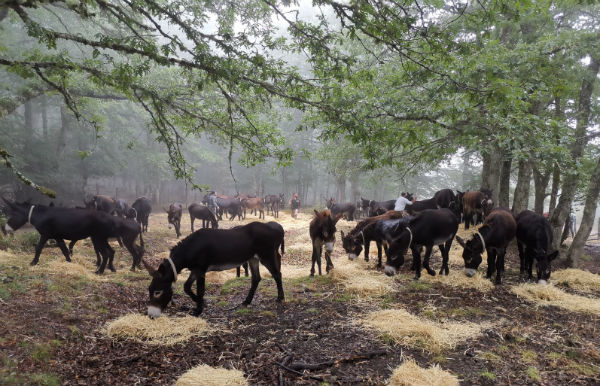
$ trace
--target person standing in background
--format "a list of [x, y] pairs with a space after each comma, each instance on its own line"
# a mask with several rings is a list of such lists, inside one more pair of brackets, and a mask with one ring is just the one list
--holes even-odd
[[207, 204], [208, 208], [217, 218], [217, 212], [219, 208], [218, 206], [217, 199], [216, 195], [214, 191], [211, 191], [209, 197], [208, 195]]
[[572, 209], [569, 215], [570, 219], [569, 230], [572, 238], [574, 236], [576, 232], [576, 217], [573, 212]]
[[409, 200], [402, 195], [396, 200], [394, 210], [397, 211], [401, 211], [405, 210], [406, 205], [411, 205], [416, 201], [416, 197], [414, 197], [412, 201]]
[[300, 201], [297, 193], [294, 193], [292, 199], [290, 200], [290, 204], [292, 213], [291, 214], [293, 218], [297, 218], [298, 213], [300, 208]]

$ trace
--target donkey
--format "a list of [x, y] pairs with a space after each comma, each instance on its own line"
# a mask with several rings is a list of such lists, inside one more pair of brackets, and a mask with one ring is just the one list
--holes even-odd
[[121, 199], [115, 199], [115, 209], [114, 211], [116, 215], [122, 218], [127, 218], [129, 212], [131, 208], [130, 207], [125, 200]]
[[284, 200], [285, 196], [282, 192], [277, 195], [266, 195], [263, 200], [268, 214], [270, 208], [273, 217], [278, 218], [279, 214], [279, 209], [284, 208]]
[[314, 276], [315, 270], [315, 263], [317, 263], [319, 275], [322, 275], [321, 266], [322, 247], [325, 246], [326, 272], [329, 273], [333, 266], [330, 255], [333, 250], [335, 241], [336, 225], [339, 220], [342, 216], [342, 212], [332, 218], [330, 210], [317, 211], [315, 208], [315, 216], [312, 220], [309, 227], [309, 232], [312, 242], [313, 249], [312, 256], [312, 264], [310, 274], [310, 276]]
[[177, 238], [181, 237], [180, 227], [183, 210], [183, 204], [179, 203], [171, 203], [168, 209], [163, 207], [163, 208], [167, 214], [168, 218], [168, 227], [170, 230], [172, 225], [175, 229]]
[[327, 201], [326, 206], [331, 212], [334, 217], [340, 212], [347, 220], [352, 221], [354, 220], [354, 213], [356, 210], [356, 206], [353, 204], [348, 202], [346, 203], [336, 203], [334, 198], [331, 198]]
[[264, 219], [265, 214], [264, 213], [264, 204], [262, 199], [258, 197], [253, 197], [255, 198], [245, 198], [241, 200], [243, 208], [243, 217], [245, 220], [246, 216], [246, 211], [248, 208], [251, 212], [255, 210], [256, 210], [259, 217], [259, 219]]
[[363, 231], [367, 227], [380, 220], [389, 220], [402, 218], [408, 216], [408, 213], [404, 211], [388, 211], [381, 215], [373, 217], [369, 217], [361, 221], [346, 235], [341, 230], [342, 241], [342, 245], [347, 254], [349, 259], [352, 260], [359, 256], [364, 246], [364, 255], [365, 261], [369, 262], [369, 253], [370, 241], [375, 241], [377, 246], [379, 263], [377, 267], [381, 267], [382, 251], [382, 243], [374, 238], [367, 240]]
[[[102, 262], [96, 273], [102, 274], [108, 262], [111, 270], [114, 251], [108, 244], [108, 238], [121, 236], [126, 246], [133, 258], [132, 268], [139, 264], [143, 253], [143, 239], [137, 225], [137, 233], [127, 231], [131, 225], [129, 220], [124, 220], [100, 211], [71, 208], [62, 208], [39, 205], [32, 205], [28, 203], [13, 203], [5, 200], [9, 208], [10, 217], [2, 229], [4, 234], [18, 229], [27, 223], [32, 224], [40, 234], [40, 239], [35, 251], [34, 259], [31, 261], [31, 265], [35, 265], [39, 262], [39, 258], [44, 246], [49, 239], [55, 239], [66, 260], [70, 262], [70, 254], [64, 241], [65, 239], [75, 241], [90, 237], [92, 241], [95, 251], [99, 252], [102, 257]], [[134, 244], [136, 234], [140, 234], [142, 249], [138, 249]]]
[[444, 208], [442, 209], [431, 209], [425, 210], [411, 220], [407, 226], [400, 232], [398, 237], [392, 241], [388, 249], [385, 270], [386, 275], [393, 276], [404, 262], [404, 255], [409, 247], [413, 255], [413, 267], [415, 271], [415, 280], [420, 279], [422, 269], [420, 252], [423, 245], [426, 249], [423, 266], [431, 276], [435, 276], [435, 271], [430, 268], [429, 261], [431, 254], [434, 245], [438, 245], [442, 255], [442, 266], [439, 273], [449, 274], [448, 260], [450, 247], [458, 229], [458, 220], [451, 210]]
[[363, 199], [365, 198], [361, 197], [360, 196], [361, 206], [363, 209], [367, 216], [375, 216], [374, 211], [379, 208], [383, 208], [386, 210], [394, 210], [396, 200], [379, 201]]
[[[463, 194], [463, 214], [465, 222], [465, 229], [469, 229], [471, 222], [474, 226], [478, 222], [483, 222], [484, 217], [491, 212], [493, 204], [492, 199], [487, 197], [482, 191], [470, 191]], [[477, 220], [473, 220], [475, 216], [477, 216]]]
[[138, 197], [131, 206], [135, 210], [135, 214], [137, 222], [142, 225], [142, 231], [148, 232], [148, 220], [149, 216], [152, 211], [151, 201], [145, 197]]
[[496, 208], [487, 216], [484, 223], [473, 236], [472, 239], [465, 242], [461, 237], [457, 235], [456, 239], [463, 248], [463, 257], [465, 264], [465, 272], [467, 276], [472, 277], [481, 263], [483, 250], [487, 251], [488, 259], [488, 265], [486, 277], [490, 279], [495, 270], [496, 273], [495, 284], [501, 284], [504, 271], [504, 265], [506, 249], [509, 243], [514, 239], [516, 234], [517, 224], [511, 212], [505, 209], [500, 208]]
[[[171, 249], [170, 256], [159, 265], [158, 269], [152, 269], [144, 259], [144, 264], [152, 277], [149, 290], [148, 316], [153, 317], [158, 317], [172, 299], [173, 292], [172, 285], [177, 279], [178, 273], [186, 267], [192, 272], [184, 285], [184, 290], [196, 304], [196, 308], [190, 312], [194, 316], [198, 316], [202, 313], [204, 305], [205, 275], [207, 271], [221, 271], [237, 267], [248, 261], [252, 277], [250, 291], [242, 304], [246, 306], [250, 304], [260, 281], [259, 261], [269, 270], [277, 285], [278, 294], [277, 301], [284, 301], [284, 295], [280, 266], [280, 261], [277, 251], [280, 234], [269, 225], [258, 222], [253, 222], [246, 225], [231, 229], [201, 229], [188, 236]], [[192, 287], [195, 280], [197, 284], [197, 293], [193, 294]]]
[[558, 257], [558, 250], [550, 253], [553, 237], [549, 223], [544, 216], [529, 210], [524, 210], [516, 216], [517, 227], [516, 232], [516, 236], [520, 259], [520, 274], [523, 279], [526, 275], [528, 280], [533, 279], [532, 272], [533, 260], [535, 259], [537, 263], [537, 278], [539, 284], [546, 284], [550, 277], [551, 273], [551, 262]]
[[199, 204], [193, 203], [188, 207], [188, 211], [190, 216], [191, 228], [191, 232], [194, 232], [194, 223], [195, 219], [202, 219], [202, 228], [207, 228], [209, 223], [213, 229], [218, 229], [218, 222], [216, 217], [206, 206]]
[[89, 202], [84, 200], [85, 207], [89, 209], [93, 209], [107, 213], [111, 214], [115, 211], [116, 207], [116, 203], [115, 199], [105, 195], [94, 195]]
[[428, 199], [416, 201], [410, 205], [406, 205], [405, 209], [409, 214], [414, 215], [421, 212], [425, 210], [436, 209], [438, 209], [438, 205], [435, 198], [432, 198]]
[[[217, 204], [219, 207], [217, 214], [218, 220], [223, 220], [223, 214], [227, 212], [230, 216], [230, 221], [233, 221], [237, 215], [239, 220], [242, 220], [243, 213], [242, 208], [242, 204], [239, 199], [222, 195], [217, 195]], [[208, 201], [208, 194], [204, 196], [204, 197], [202, 202], [206, 204]]]

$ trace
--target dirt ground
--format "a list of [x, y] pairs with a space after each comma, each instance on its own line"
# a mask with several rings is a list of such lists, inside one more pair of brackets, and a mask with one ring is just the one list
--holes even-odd
[[[600, 384], [600, 332], [599, 315], [572, 312], [556, 307], [541, 307], [519, 298], [509, 290], [518, 283], [518, 255], [514, 244], [509, 249], [504, 284], [486, 292], [424, 280], [413, 282], [408, 263], [396, 277], [388, 293], [365, 297], [352, 293], [329, 276], [309, 278], [311, 251], [308, 229], [311, 213], [302, 213], [296, 221], [285, 211], [279, 219], [286, 231], [286, 253], [283, 258], [286, 302], [277, 304], [275, 283], [262, 268], [263, 278], [252, 304], [246, 308], [235, 308], [246, 296], [250, 283], [247, 277], [236, 279], [234, 270], [207, 280], [206, 306], [203, 316], [218, 332], [172, 346], [155, 346], [107, 337], [104, 331], [105, 323], [130, 313], [146, 313], [148, 272], [128, 272], [132, 257], [115, 243], [117, 273], [107, 271], [103, 277], [94, 276], [93, 251], [89, 243], [84, 242], [75, 247], [74, 263], [67, 264], [57, 248], [45, 248], [37, 267], [29, 267], [34, 251], [9, 249], [0, 253], [0, 384], [81, 385], [152, 385], [172, 384], [182, 373], [199, 364], [240, 369], [252, 384], [270, 385], [277, 384], [386, 384], [392, 370], [408, 357], [412, 357], [424, 368], [436, 363], [457, 376], [464, 385], [516, 384], [541, 385], [578, 384]], [[370, 312], [387, 308], [403, 308], [424, 320], [480, 323], [488, 326], [478, 338], [464, 341], [452, 348], [433, 355], [417, 344], [410, 346], [398, 344], [373, 330], [364, 327], [357, 321]], [[177, 241], [174, 230], [168, 230], [165, 214], [152, 214], [146, 239], [146, 257], [160, 261]], [[311, 364], [352, 357], [369, 352], [380, 352], [370, 359], [342, 361], [320, 369], [295, 373], [279, 366], [284, 360]], [[166, 311], [170, 316], [183, 315], [195, 305], [183, 292], [181, 280], [176, 283], [176, 307], [170, 306]], [[598, 272], [600, 247], [586, 248], [585, 268]], [[337, 267], [345, 266], [348, 260], [342, 249], [339, 233], [332, 259]], [[462, 270], [459, 245], [451, 250], [450, 268], [453, 272]], [[244, 222], [223, 220], [219, 226], [226, 228], [257, 220], [250, 214]], [[184, 237], [190, 233], [189, 218], [185, 212], [182, 224]], [[349, 231], [356, 223], [340, 220], [338, 230]], [[442, 259], [436, 248], [431, 267], [439, 269]], [[376, 259], [371, 258], [368, 269], [376, 275]], [[600, 293], [594, 292], [585, 296], [600, 299]], [[461, 225], [460, 235], [467, 235]], [[485, 260], [479, 270], [485, 271]]]

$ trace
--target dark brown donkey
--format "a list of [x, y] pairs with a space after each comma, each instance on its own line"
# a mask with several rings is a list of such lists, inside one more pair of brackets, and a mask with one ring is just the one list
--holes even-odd
[[180, 227], [183, 208], [183, 204], [179, 203], [171, 203], [168, 209], [162, 207], [166, 212], [168, 216], [168, 225], [170, 230], [172, 225], [175, 229], [176, 235], [178, 238], [181, 236]]
[[[487, 194], [480, 191], [470, 191], [463, 194], [463, 214], [465, 222], [465, 229], [469, 229], [470, 224], [474, 225], [478, 222], [483, 222], [484, 217], [491, 212], [493, 205], [493, 201], [485, 195]], [[473, 219], [477, 215], [477, 220]]]
[[[152, 317], [158, 317], [172, 299], [173, 292], [172, 285], [177, 279], [178, 274], [182, 269], [187, 268], [192, 272], [184, 285], [184, 290], [196, 303], [196, 308], [190, 313], [195, 316], [200, 315], [204, 308], [205, 277], [206, 271], [221, 271], [237, 267], [248, 261], [252, 277], [250, 291], [242, 304], [247, 305], [251, 303], [260, 280], [259, 263], [263, 264], [269, 271], [277, 284], [278, 301], [284, 301], [284, 295], [280, 267], [280, 259], [277, 252], [281, 240], [279, 231], [266, 224], [258, 222], [253, 222], [246, 225], [230, 229], [201, 229], [188, 236], [171, 249], [170, 258], [164, 259], [156, 271], [144, 261], [144, 264], [152, 276], [152, 280], [149, 287], [149, 295], [148, 314]], [[197, 294], [193, 293], [192, 288], [193, 282], [197, 280]]]
[[259, 197], [252, 198], [243, 198], [241, 201], [243, 208], [243, 218], [246, 219], [246, 211], [248, 210], [252, 211], [256, 210], [260, 220], [260, 218], [264, 219], [265, 217], [263, 199]]
[[465, 273], [470, 277], [474, 275], [482, 260], [482, 254], [484, 250], [487, 251], [488, 259], [487, 278], [491, 278], [495, 270], [496, 274], [495, 284], [501, 284], [502, 276], [504, 269], [504, 261], [507, 246], [515, 237], [517, 228], [517, 224], [512, 214], [507, 209], [496, 208], [487, 216], [484, 223], [473, 236], [471, 240], [465, 241], [457, 235], [456, 239], [463, 248], [463, 257], [465, 264]]
[[325, 246], [326, 272], [328, 273], [333, 267], [330, 255], [334, 248], [336, 228], [336, 224], [342, 216], [341, 212], [333, 219], [329, 210], [324, 210], [320, 212], [314, 209], [315, 215], [310, 224], [309, 231], [313, 246], [311, 271], [310, 272], [310, 276], [314, 276], [315, 270], [315, 263], [317, 263], [319, 275], [322, 275], [321, 266], [322, 247]]
[[203, 205], [194, 203], [189, 206], [188, 209], [190, 216], [191, 228], [191, 232], [194, 232], [194, 223], [195, 219], [202, 220], [202, 228], [207, 228], [209, 223], [213, 229], [218, 229], [218, 222], [216, 217], [208, 208], [208, 207]]

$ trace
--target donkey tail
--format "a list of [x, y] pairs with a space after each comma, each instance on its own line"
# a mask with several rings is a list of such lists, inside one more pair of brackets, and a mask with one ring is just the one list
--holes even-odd
[[281, 254], [284, 255], [285, 253], [285, 245], [284, 238], [282, 238], [281, 243]]

